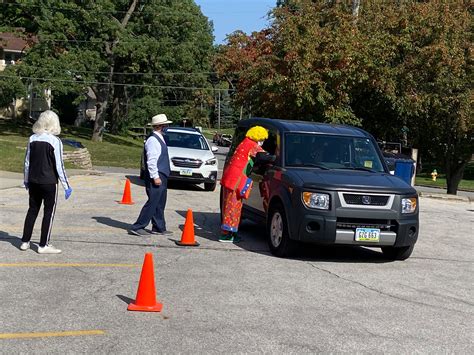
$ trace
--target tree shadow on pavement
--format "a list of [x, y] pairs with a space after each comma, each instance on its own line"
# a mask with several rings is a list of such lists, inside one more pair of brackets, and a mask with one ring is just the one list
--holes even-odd
[[[304, 261], [362, 263], [383, 263], [391, 261], [384, 258], [383, 254], [379, 250], [355, 246], [324, 246], [304, 243], [300, 243], [295, 254], [289, 259]], [[242, 249], [252, 252], [267, 255], [271, 255], [267, 242], [266, 230], [265, 226], [253, 222], [249, 220], [243, 220], [239, 228], [239, 234], [243, 240], [236, 245]], [[193, 212], [193, 218], [195, 226], [195, 235], [217, 243], [220, 235], [220, 213], [214, 212]], [[183, 224], [178, 227], [183, 230], [187, 211], [181, 210], [176, 210], [177, 213], [183, 217]]]
[[97, 216], [95, 217], [90, 217], [95, 220], [99, 223], [112, 227], [125, 230], [129, 230], [132, 224], [127, 223], [112, 219], [113, 218]]
[[[174, 181], [169, 181], [168, 184], [168, 189], [177, 190], [198, 191], [206, 191], [201, 186], [194, 184], [182, 182]], [[137, 175], [125, 175], [125, 178], [129, 179], [131, 184], [133, 184], [139, 186], [145, 187], [145, 182]]]

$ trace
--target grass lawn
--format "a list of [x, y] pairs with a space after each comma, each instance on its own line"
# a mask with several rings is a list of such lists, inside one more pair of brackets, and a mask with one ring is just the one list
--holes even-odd
[[[445, 188], [447, 187], [446, 182], [446, 178], [444, 177], [440, 177], [438, 176], [436, 181], [432, 181], [431, 177], [424, 176], [419, 174], [416, 178], [416, 182], [415, 184], [419, 185], [423, 185], [437, 187]], [[474, 191], [474, 180], [461, 180], [460, 184], [459, 185], [459, 189], [471, 191]]]
[[[87, 148], [91, 155], [93, 165], [98, 166], [111, 166], [131, 168], [139, 168], [143, 143], [140, 139], [136, 139], [106, 134], [104, 136], [103, 142], [94, 142], [90, 141], [91, 133], [90, 129], [67, 126], [62, 126], [62, 131], [60, 138], [72, 139], [80, 142]], [[9, 120], [0, 120], [0, 151], [1, 155], [0, 166], [0, 170], [16, 172], [22, 172], [24, 159], [28, 137], [32, 134], [30, 126], [17, 124]], [[74, 148], [64, 144], [64, 150], [74, 150]], [[72, 163], [66, 163], [66, 169], [74, 167]]]
[[[208, 139], [212, 139], [214, 135], [214, 132], [219, 131], [216, 129], [211, 129], [203, 128], [202, 131], [203, 135]], [[235, 130], [235, 128], [224, 128], [226, 129], [221, 129], [219, 132], [223, 134], [229, 134], [233, 135]]]

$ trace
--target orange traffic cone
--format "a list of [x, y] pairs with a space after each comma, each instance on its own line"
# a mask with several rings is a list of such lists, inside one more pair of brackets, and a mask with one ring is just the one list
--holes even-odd
[[181, 241], [175, 241], [176, 244], [180, 246], [199, 246], [199, 243], [195, 241], [194, 230], [194, 226], [192, 210], [188, 209], [186, 216], [186, 219], [181, 239]]
[[128, 179], [126, 179], [123, 195], [122, 199], [120, 203], [121, 204], [126, 204], [130, 205], [135, 203], [132, 200], [131, 193], [130, 180]]
[[153, 259], [153, 255], [150, 253], [146, 253], [143, 265], [138, 288], [135, 302], [130, 303], [127, 309], [131, 311], [159, 312], [162, 310], [163, 304], [156, 302], [156, 294], [154, 272]]

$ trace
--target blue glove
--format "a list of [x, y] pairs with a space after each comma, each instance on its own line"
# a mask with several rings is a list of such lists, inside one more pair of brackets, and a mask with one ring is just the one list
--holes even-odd
[[72, 188], [69, 188], [65, 190], [65, 198], [66, 200], [71, 196], [72, 192]]
[[29, 183], [25, 181], [24, 182], [24, 186], [27, 191], [29, 188]]

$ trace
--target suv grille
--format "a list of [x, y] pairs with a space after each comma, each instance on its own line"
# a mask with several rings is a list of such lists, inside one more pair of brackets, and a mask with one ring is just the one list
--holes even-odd
[[379, 229], [383, 231], [390, 231], [397, 232], [398, 223], [394, 220], [365, 219], [351, 218], [345, 218], [339, 217], [341, 218], [337, 218], [336, 226], [337, 228], [354, 230], [357, 228], [375, 228]]
[[344, 193], [343, 195], [345, 202], [349, 205], [355, 205], [378, 206], [386, 206], [390, 196], [376, 195], [372, 195], [350, 194]]
[[176, 158], [172, 158], [171, 160], [176, 167], [193, 168], [198, 168], [202, 165], [202, 161], [197, 159], [184, 158], [180, 158], [178, 157]]

